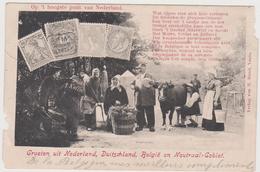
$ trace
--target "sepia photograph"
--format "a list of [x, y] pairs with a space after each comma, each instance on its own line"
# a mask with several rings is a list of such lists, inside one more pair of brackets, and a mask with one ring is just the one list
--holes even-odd
[[[7, 168], [43, 169], [144, 170], [227, 171], [254, 171], [255, 165], [256, 113], [257, 43], [254, 33], [254, 6], [195, 6], [171, 5], [73, 4], [42, 4], [38, 3], [18, 4], [6, 4], [7, 11], [6, 32], [5, 94], [4, 105], [7, 116], [6, 120], [9, 126], [4, 135], [4, 160]], [[13, 159], [14, 155], [23, 159], [17, 164]]]
[[[16, 108], [15, 145], [20, 146], [80, 147], [123, 148], [134, 148], [138, 147], [151, 148], [157, 147], [161, 149], [178, 146], [175, 142], [181, 142], [180, 147], [191, 148], [195, 146], [187, 140], [206, 141], [225, 140], [226, 144], [218, 145], [227, 148], [237, 146], [243, 136], [244, 116], [245, 36], [245, 22], [242, 18], [237, 23], [236, 34], [231, 41], [229, 51], [219, 52], [219, 56], [222, 60], [208, 65], [206, 61], [182, 63], [173, 61], [166, 63], [153, 56], [161, 51], [155, 41], [142, 38], [142, 33], [138, 32], [138, 25], [135, 21], [136, 15], [129, 13], [51, 12], [27, 12], [21, 11], [19, 15], [18, 37], [22, 38], [36, 30], [43, 29], [53, 53], [55, 60], [50, 59], [49, 63], [31, 72], [28, 69], [27, 65], [30, 55], [22, 55], [23, 48], [18, 49]], [[81, 49], [82, 55], [90, 53], [91, 56], [77, 56], [78, 47], [82, 44], [86, 49]], [[24, 43], [23, 47], [30, 47], [30, 43]], [[99, 55], [103, 51], [108, 54]], [[34, 51], [42, 50], [35, 47]], [[119, 135], [129, 135], [123, 138]], [[90, 49], [97, 49], [96, 53]], [[234, 138], [228, 143], [230, 137]], [[38, 63], [43, 63], [39, 58]], [[203, 146], [203, 143], [196, 146]], [[79, 29], [82, 25], [84, 29]], [[47, 46], [46, 50], [50, 51]]]

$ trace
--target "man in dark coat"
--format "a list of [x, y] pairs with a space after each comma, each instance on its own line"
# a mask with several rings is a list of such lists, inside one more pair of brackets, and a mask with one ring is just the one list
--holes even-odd
[[197, 79], [198, 75], [199, 74], [195, 74], [193, 75], [194, 77], [190, 82], [198, 93], [199, 93], [199, 89], [201, 88], [201, 82]]
[[155, 123], [155, 116], [154, 112], [155, 98], [155, 83], [152, 76], [150, 74], [146, 73], [146, 64], [141, 64], [139, 65], [140, 69], [140, 73], [137, 76], [136, 80], [132, 83], [132, 87], [138, 94], [137, 93], [136, 107], [138, 111], [137, 114], [137, 122], [138, 128], [137, 126], [136, 131], [140, 131], [144, 129], [145, 123], [145, 113], [148, 123], [148, 127], [151, 132], [155, 131], [154, 127]]
[[79, 138], [78, 138], [77, 134], [78, 124], [79, 126], [80, 116], [81, 112], [79, 106], [81, 96], [85, 95], [84, 94], [84, 87], [83, 80], [78, 76], [74, 75], [70, 78], [71, 80], [69, 84], [65, 86], [64, 92], [60, 98], [60, 103], [61, 103], [59, 107], [62, 108], [63, 113], [65, 113], [67, 117], [66, 120], [66, 125], [67, 131], [72, 140], [79, 141], [83, 139]]
[[[79, 118], [80, 110], [78, 107], [81, 95], [83, 95], [83, 85], [80, 84], [77, 76], [72, 76], [70, 79], [66, 80], [60, 80], [60, 76], [61, 68], [57, 67], [52, 67], [51, 70], [51, 75], [45, 78], [42, 82], [39, 88], [39, 101], [41, 106], [48, 112], [49, 106], [49, 98], [53, 96], [56, 105], [59, 109], [55, 109], [60, 111], [66, 115], [66, 130], [70, 140], [76, 141], [83, 140], [78, 138], [77, 131], [79, 122]], [[64, 87], [61, 86], [64, 85]]]
[[59, 79], [61, 71], [61, 68], [56, 66], [52, 66], [50, 70], [49, 76], [43, 79], [38, 90], [39, 100], [40, 105], [47, 111], [48, 111], [48, 100], [50, 96], [55, 96], [54, 94], [56, 86], [56, 82], [55, 81]]

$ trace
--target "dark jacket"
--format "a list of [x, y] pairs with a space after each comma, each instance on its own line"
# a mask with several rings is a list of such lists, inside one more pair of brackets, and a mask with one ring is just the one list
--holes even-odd
[[39, 99], [39, 104], [45, 108], [45, 110], [48, 110], [48, 100], [49, 96], [56, 96], [55, 91], [56, 87], [56, 83], [52, 76], [49, 76], [45, 78], [41, 83], [38, 91]]
[[[149, 87], [149, 88], [142, 85], [141, 88], [139, 88], [135, 87], [135, 89], [137, 96], [136, 105], [139, 106], [137, 105], [146, 106], [154, 106], [156, 101], [155, 94], [155, 86], [151, 85], [153, 86]], [[148, 78], [152, 80], [153, 80], [152, 76], [151, 75], [146, 73], [144, 77], [144, 78]], [[136, 79], [132, 84], [135, 86], [136, 86]]]
[[192, 80], [190, 81], [192, 82], [190, 82], [193, 86], [198, 93], [200, 88], [201, 88], [201, 84], [199, 80], [195, 79], [197, 80], [194, 79]]
[[111, 89], [111, 87], [108, 87], [105, 94], [104, 105], [104, 109], [106, 114], [107, 114], [110, 107], [115, 105], [116, 101], [119, 101], [120, 103], [120, 105], [127, 105], [128, 103], [128, 97], [126, 91], [124, 87], [120, 85], [120, 90], [117, 88]]

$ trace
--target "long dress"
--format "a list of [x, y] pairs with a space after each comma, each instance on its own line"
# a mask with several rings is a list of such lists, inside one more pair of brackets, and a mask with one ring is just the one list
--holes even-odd
[[127, 105], [128, 103], [128, 97], [126, 91], [124, 87], [120, 85], [120, 86], [112, 88], [111, 86], [107, 88], [104, 101], [104, 109], [107, 116], [107, 130], [111, 130], [112, 128], [111, 122], [111, 118], [108, 113], [110, 107], [116, 105], [116, 101], [120, 102], [120, 105]]
[[100, 80], [99, 78], [91, 77], [85, 87], [85, 94], [82, 105], [82, 113], [85, 114], [86, 127], [89, 128], [95, 129], [96, 127], [96, 119], [95, 108], [96, 103], [101, 102], [100, 98], [101, 94]]
[[[216, 121], [216, 117], [215, 110], [222, 110], [222, 104], [221, 106], [220, 96], [216, 94], [220, 94], [221, 81], [214, 79], [209, 81], [206, 87], [207, 91], [206, 95], [204, 99], [203, 110], [202, 116], [203, 118], [202, 123], [202, 127], [207, 130], [212, 131], [224, 131], [224, 123], [222, 122], [218, 122]], [[217, 106], [214, 106], [214, 100], [216, 97], [214, 96], [217, 96]], [[219, 91], [219, 93], [216, 92]]]

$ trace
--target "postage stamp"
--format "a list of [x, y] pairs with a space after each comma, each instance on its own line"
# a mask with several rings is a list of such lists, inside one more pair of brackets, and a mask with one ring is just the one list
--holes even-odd
[[78, 25], [79, 22], [78, 19], [70, 19], [72, 20], [68, 20], [45, 24], [45, 26], [46, 36], [49, 43], [52, 51], [57, 61], [58, 60], [63, 60], [63, 59], [76, 57], [78, 54], [78, 44], [79, 40]]
[[28, 66], [30, 71], [32, 71], [42, 66], [43, 66], [53, 60], [53, 58], [54, 58], [46, 39], [44, 35], [42, 30], [41, 29], [37, 31], [20, 39], [18, 42], [18, 45], [25, 60]]
[[108, 57], [112, 57], [121, 59], [128, 60], [130, 59], [130, 55], [132, 43], [132, 41], [134, 33], [134, 29], [129, 28], [120, 26], [108, 25], [107, 26], [107, 35], [106, 52]]
[[79, 56], [98, 57], [105, 57], [106, 29], [106, 24], [96, 23], [80, 23], [79, 26], [80, 35], [79, 44]]

